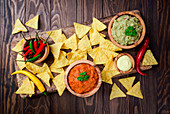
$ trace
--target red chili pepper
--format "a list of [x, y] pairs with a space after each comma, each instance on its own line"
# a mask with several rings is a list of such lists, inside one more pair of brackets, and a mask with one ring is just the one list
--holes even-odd
[[27, 46], [25, 47], [24, 47], [23, 51], [25, 51], [29, 49], [31, 47]]
[[139, 68], [140, 61], [143, 55], [144, 54], [147, 47], [149, 43], [149, 38], [147, 35], [147, 38], [146, 36], [143, 44], [140, 48], [140, 49], [137, 54], [136, 59], [136, 69], [139, 74], [144, 75], [148, 75], [146, 74], [141, 72]]
[[34, 41], [34, 43], [33, 43], [35, 51], [37, 51], [37, 38], [35, 38]]
[[24, 55], [24, 61], [26, 61], [26, 56], [30, 53], [32, 52], [30, 48]]
[[37, 51], [33, 57], [37, 56], [44, 48], [46, 45], [47, 41], [50, 36], [52, 32], [51, 32], [47, 39], [42, 43], [41, 42], [40, 46]]

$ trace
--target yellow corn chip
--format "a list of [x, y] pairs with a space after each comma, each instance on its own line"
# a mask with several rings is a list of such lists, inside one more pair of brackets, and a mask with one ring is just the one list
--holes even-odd
[[98, 49], [94, 58], [93, 62], [96, 64], [105, 64], [107, 62], [108, 58], [107, 57], [101, 49], [102, 48], [98, 48]]
[[22, 84], [16, 92], [16, 94], [35, 94], [35, 93], [30, 80], [28, 79], [30, 78], [26, 78], [25, 81], [24, 79]]
[[113, 57], [113, 58], [117, 56], [119, 54], [115, 52], [104, 48], [101, 48], [105, 55], [109, 58], [111, 54]]
[[78, 50], [76, 51], [72, 51], [68, 53], [67, 54], [67, 59], [69, 60], [69, 64], [70, 64], [78, 60], [87, 60], [87, 52], [85, 51]]
[[36, 29], [38, 29], [38, 25], [39, 15], [37, 15], [25, 23], [26, 26]]
[[[62, 43], [66, 40], [68, 39], [66, 37], [63, 33], [62, 35], [62, 30], [60, 29], [58, 30], [50, 31], [46, 32], [49, 36], [50, 32], [51, 34], [50, 36], [55, 43], [60, 43], [58, 42]], [[52, 32], [53, 33], [51, 33], [51, 32]]]
[[54, 59], [54, 61], [50, 67], [50, 69], [55, 68], [59, 68], [64, 67], [70, 64], [69, 63], [69, 62], [66, 57], [66, 53], [64, 51], [60, 51], [60, 54], [58, 59]]
[[110, 57], [106, 63], [105, 67], [104, 68], [101, 73], [102, 73], [102, 79], [104, 82], [108, 82], [112, 77], [119, 74], [121, 72], [117, 71], [117, 69], [115, 67], [113, 59], [113, 56], [110, 56]]
[[26, 68], [34, 74], [44, 72], [46, 70], [44, 69], [43, 69], [39, 66], [33, 63], [29, 62], [26, 63]]
[[[33, 82], [31, 81], [30, 81], [32, 89], [35, 90], [35, 86]], [[33, 94], [29, 94], [29, 97], [32, 97]]]
[[15, 23], [14, 28], [12, 32], [12, 34], [15, 34], [22, 31], [25, 32], [27, 32], [27, 30], [24, 25], [23, 25], [19, 19], [17, 19]]
[[126, 94], [137, 97], [143, 99], [143, 96], [140, 89], [140, 81], [138, 81]]
[[114, 83], [113, 87], [112, 85], [112, 90], [110, 96], [110, 100], [114, 99], [115, 98], [122, 97], [126, 97], [126, 96], [122, 90], [115, 84], [117, 83]]
[[40, 71], [43, 70], [45, 70], [43, 72], [47, 71], [49, 73], [51, 80], [53, 77], [53, 76], [50, 70], [50, 69], [46, 63], [44, 63], [40, 70]]
[[25, 39], [20, 40], [17, 44], [16, 44], [14, 48], [12, 48], [12, 51], [18, 52], [22, 50], [22, 46], [23, 42]]
[[90, 35], [90, 41], [92, 45], [97, 45], [98, 44], [103, 40], [105, 40], [96, 29], [91, 29], [89, 33]]
[[59, 58], [60, 50], [63, 44], [64, 43], [57, 43], [50, 45], [50, 48], [53, 55], [55, 59], [58, 59]]
[[51, 72], [60, 73], [64, 73], [64, 69], [62, 68], [57, 68], [53, 65], [51, 65], [50, 68]]
[[91, 49], [88, 50], [88, 54], [94, 59], [95, 56], [98, 51], [99, 47]]
[[71, 37], [64, 41], [64, 43], [62, 47], [62, 49], [68, 49], [77, 50], [77, 37], [75, 33], [71, 36]]
[[91, 28], [91, 27], [77, 23], [74, 23], [75, 30], [78, 37], [79, 38], [81, 38], [88, 33], [88, 32]]
[[108, 49], [114, 51], [122, 51], [122, 49], [116, 46], [109, 40], [102, 40], [100, 43], [100, 47], [103, 48]]
[[25, 60], [24, 59], [20, 54], [17, 54], [17, 56], [16, 60], [23, 60], [21, 61], [17, 61], [17, 64], [20, 70], [23, 70], [21, 69], [25, 68], [25, 62], [21, 62]]
[[58, 92], [58, 93], [60, 97], [63, 93], [66, 87], [64, 81], [64, 73], [58, 75], [52, 80]]
[[119, 79], [119, 82], [128, 90], [130, 90], [132, 87], [133, 83], [135, 79], [134, 75], [133, 77], [123, 78], [124, 79]]
[[101, 33], [99, 34], [103, 37], [106, 37], [106, 35]]
[[113, 84], [112, 79], [110, 77], [111, 72], [109, 71], [107, 72], [102, 72], [102, 81], [109, 84]]
[[96, 31], [101, 31], [107, 28], [106, 25], [101, 22], [97, 19], [93, 17], [93, 19], [92, 28], [98, 30]]
[[46, 72], [48, 71], [37, 74], [37, 78], [38, 77], [42, 80], [50, 87], [50, 81], [49, 83], [50, 79], [50, 76], [48, 72]]
[[87, 36], [86, 34], [79, 42], [78, 45], [78, 49], [82, 50], [83, 51], [87, 51], [92, 48], [91, 47], [90, 41]]
[[152, 50], [147, 50], [144, 56], [144, 58], [142, 62], [142, 65], [157, 65], [158, 63], [153, 55], [154, 54], [150, 51]]

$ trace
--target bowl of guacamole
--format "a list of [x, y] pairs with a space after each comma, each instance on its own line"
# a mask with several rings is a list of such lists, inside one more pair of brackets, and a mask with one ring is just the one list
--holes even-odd
[[143, 20], [139, 15], [133, 12], [129, 11], [124, 11], [126, 12], [121, 12], [117, 14], [117, 15], [113, 17], [109, 24], [108, 31], [109, 37], [112, 42], [117, 46], [124, 49], [130, 49], [135, 47], [141, 43], [144, 38], [146, 32], [146, 28]]

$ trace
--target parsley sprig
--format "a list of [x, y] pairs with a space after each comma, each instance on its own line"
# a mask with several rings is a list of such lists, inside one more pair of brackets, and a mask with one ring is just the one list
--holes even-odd
[[134, 27], [133, 26], [129, 26], [125, 31], [125, 35], [128, 36], [133, 36], [137, 35], [137, 33]]
[[86, 73], [87, 72], [83, 72], [79, 74], [81, 76], [77, 77], [77, 80], [82, 81], [83, 81], [83, 78], [85, 82], [86, 81], [90, 78], [89, 77]]

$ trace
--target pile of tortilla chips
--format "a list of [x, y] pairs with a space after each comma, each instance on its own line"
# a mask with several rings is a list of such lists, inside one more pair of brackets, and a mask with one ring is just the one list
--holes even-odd
[[114, 99], [115, 98], [122, 97], [126, 97], [126, 95], [127, 94], [128, 95], [140, 98], [141, 99], [143, 99], [143, 96], [140, 89], [140, 81], [139, 81], [133, 86], [132, 86], [134, 82], [135, 78], [134, 76], [132, 77], [127, 78], [119, 79], [119, 81], [126, 89], [127, 90], [126, 94], [119, 88], [114, 82], [114, 84], [112, 88], [112, 90], [110, 96], [110, 100]]

